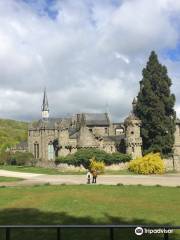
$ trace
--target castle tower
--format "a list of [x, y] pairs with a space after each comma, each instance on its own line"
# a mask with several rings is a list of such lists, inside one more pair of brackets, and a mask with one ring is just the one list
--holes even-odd
[[43, 120], [45, 120], [49, 118], [49, 108], [47, 95], [46, 91], [46, 87], [44, 90], [43, 102], [42, 107], [42, 116]]
[[80, 131], [80, 133], [77, 141], [77, 145], [79, 148], [83, 148], [94, 147], [94, 148], [98, 147], [97, 141], [96, 140], [94, 136], [89, 130], [86, 126], [81, 126]]
[[133, 110], [125, 120], [124, 123], [125, 127], [126, 145], [126, 153], [131, 154], [133, 159], [137, 158], [142, 156], [142, 152], [141, 148], [142, 144], [142, 139], [140, 135], [141, 120], [136, 116], [134, 112], [136, 101], [136, 99], [134, 99], [132, 104], [133, 106]]

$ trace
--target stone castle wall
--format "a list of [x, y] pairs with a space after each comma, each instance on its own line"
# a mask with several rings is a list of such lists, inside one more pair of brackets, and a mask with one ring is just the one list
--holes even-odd
[[[55, 161], [38, 161], [36, 165], [37, 166], [39, 167], [50, 168], [58, 169], [62, 171], [77, 171], [83, 172], [88, 171], [82, 166], [77, 166], [77, 167], [72, 165], [64, 164], [65, 163], [56, 165], [54, 162]], [[166, 171], [180, 171], [180, 159], [174, 159], [174, 164], [172, 159], [164, 159], [165, 163]], [[109, 166], [105, 166], [105, 170], [111, 170], [113, 171], [124, 170], [128, 169], [128, 161], [127, 163], [113, 164]]]
[[180, 157], [173, 157], [175, 158], [164, 159], [165, 163], [166, 171], [180, 171]]
[[[38, 167], [50, 168], [54, 168], [58, 169], [62, 171], [77, 171], [84, 172], [88, 170], [86, 169], [81, 165], [82, 166], [76, 166], [65, 164], [60, 164], [56, 165], [53, 161], [38, 161], [36, 165]], [[105, 170], [124, 170], [128, 168], [128, 163], [122, 163], [118, 164], [113, 164], [109, 166], [105, 166]]]

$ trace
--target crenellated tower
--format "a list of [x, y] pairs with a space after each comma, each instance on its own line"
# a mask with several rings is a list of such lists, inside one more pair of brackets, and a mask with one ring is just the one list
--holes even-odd
[[135, 115], [135, 111], [134, 111], [136, 103], [136, 99], [134, 99], [132, 103], [133, 110], [131, 112], [124, 122], [125, 130], [125, 134], [126, 152], [129, 154], [131, 154], [133, 159], [137, 158], [142, 156], [142, 139], [140, 135], [141, 120]]

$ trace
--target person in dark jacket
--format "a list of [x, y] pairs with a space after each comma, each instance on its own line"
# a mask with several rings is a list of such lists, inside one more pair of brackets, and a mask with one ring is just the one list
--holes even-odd
[[97, 175], [97, 171], [95, 169], [92, 173], [93, 178], [92, 179], [92, 183], [96, 183]]

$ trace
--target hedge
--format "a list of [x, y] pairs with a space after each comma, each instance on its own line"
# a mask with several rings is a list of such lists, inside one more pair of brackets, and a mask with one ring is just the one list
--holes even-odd
[[67, 155], [66, 157], [57, 157], [55, 161], [56, 164], [63, 163], [65, 163], [69, 165], [79, 166], [82, 165], [86, 168], [88, 168], [90, 163], [90, 158], [91, 160], [94, 156], [95, 157], [97, 161], [103, 161], [105, 165], [109, 165], [116, 164], [124, 162], [128, 162], [131, 160], [131, 156], [127, 154], [119, 153], [114, 153], [110, 154], [105, 152], [105, 151], [93, 148], [88, 148], [84, 149], [78, 149], [76, 153]]

